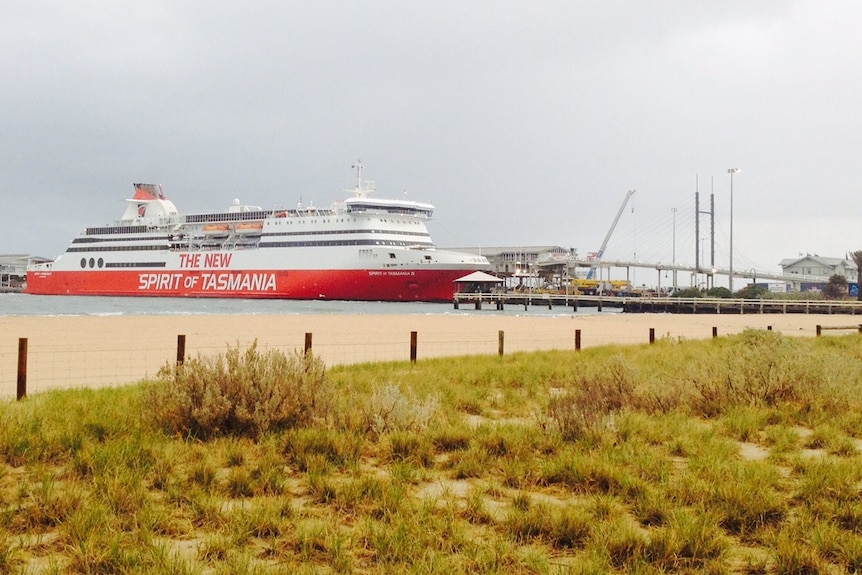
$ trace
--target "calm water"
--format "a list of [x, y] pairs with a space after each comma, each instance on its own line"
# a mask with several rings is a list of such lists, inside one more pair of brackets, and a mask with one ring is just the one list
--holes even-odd
[[570, 308], [559, 307], [550, 310], [543, 306], [532, 306], [526, 312], [522, 306], [512, 306], [502, 311], [495, 310], [489, 304], [485, 309], [476, 311], [472, 306], [462, 306], [460, 310], [455, 310], [452, 303], [398, 303], [376, 302], [312, 301], [241, 299], [110, 297], [78, 296], [39, 296], [24, 294], [0, 294], [0, 316], [160, 315], [239, 314], [388, 314], [453, 315], [556, 316], [589, 315], [596, 313], [595, 308], [579, 308], [575, 315]]

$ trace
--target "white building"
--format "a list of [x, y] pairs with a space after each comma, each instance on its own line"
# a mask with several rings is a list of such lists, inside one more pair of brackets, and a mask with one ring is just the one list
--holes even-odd
[[785, 274], [797, 274], [807, 276], [819, 276], [828, 278], [836, 274], [845, 276], [850, 281], [855, 281], [857, 272], [857, 268], [852, 260], [844, 258], [836, 258], [824, 257], [808, 254], [808, 255], [783, 260], [779, 263]]

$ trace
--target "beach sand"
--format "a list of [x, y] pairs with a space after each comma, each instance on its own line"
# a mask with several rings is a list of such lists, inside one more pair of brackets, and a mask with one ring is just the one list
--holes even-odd
[[27, 338], [27, 394], [58, 388], [93, 387], [128, 384], [155, 375], [159, 368], [176, 360], [178, 334], [186, 336], [186, 356], [214, 355], [233, 345], [247, 346], [257, 339], [260, 349], [303, 350], [306, 334], [311, 334], [312, 350], [328, 365], [409, 359], [411, 332], [417, 332], [417, 360], [435, 357], [499, 353], [499, 334], [502, 330], [504, 353], [550, 349], [574, 349], [576, 330], [580, 330], [581, 348], [610, 344], [647, 344], [651, 327], [657, 338], [710, 339], [715, 327], [719, 336], [739, 333], [747, 328], [772, 329], [785, 335], [814, 337], [817, 326], [855, 326], [856, 318], [834, 315], [690, 315], [606, 313], [586, 316], [494, 315], [459, 315], [455, 313], [447, 315], [251, 315], [0, 317], [0, 397], [15, 397], [16, 390], [19, 338]]

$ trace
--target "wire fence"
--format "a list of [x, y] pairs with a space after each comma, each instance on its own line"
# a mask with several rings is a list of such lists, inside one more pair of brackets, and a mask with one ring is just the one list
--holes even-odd
[[[420, 360], [441, 357], [481, 355], [527, 351], [561, 349], [574, 349], [575, 342], [574, 331], [562, 338], [557, 332], [532, 334], [491, 331], [481, 337], [463, 335], [456, 332], [427, 334], [417, 331], [412, 333], [345, 336], [336, 340], [318, 336], [309, 331], [289, 339], [268, 337], [217, 343], [208, 338], [185, 337], [185, 357], [212, 356], [225, 352], [228, 346], [248, 347], [256, 340], [260, 351], [277, 350], [287, 353], [305, 351], [306, 337], [311, 337], [311, 351], [329, 366], [371, 362], [408, 361], [413, 357]], [[162, 367], [173, 365], [177, 358], [177, 334], [149, 340], [148, 345], [131, 347], [123, 345], [105, 346], [91, 349], [73, 346], [40, 345], [39, 339], [27, 338], [26, 368], [26, 393], [31, 394], [61, 388], [84, 387], [92, 388], [130, 384], [154, 377]], [[19, 372], [19, 344], [4, 338], [6, 343], [0, 351], [0, 397], [15, 397]]]
[[[566, 319], [511, 318], [503, 329], [495, 329], [498, 320], [491, 318], [464, 320], [457, 318], [441, 322], [417, 316], [396, 323], [388, 318], [362, 323], [362, 327], [337, 318], [315, 321], [311, 331], [304, 331], [298, 321], [225, 319], [231, 329], [222, 324], [214, 325], [200, 321], [178, 319], [165, 325], [132, 319], [87, 323], [51, 323], [29, 336], [5, 332], [0, 335], [0, 399], [16, 398], [20, 373], [19, 342], [26, 339], [26, 393], [30, 395], [55, 389], [81, 387], [92, 388], [132, 384], [156, 376], [160, 368], [173, 366], [177, 360], [178, 336], [184, 335], [184, 357], [215, 356], [234, 346], [245, 348], [256, 342], [261, 351], [302, 352], [307, 346], [329, 366], [377, 362], [500, 354], [546, 350], [569, 350], [611, 344], [645, 344], [661, 338], [702, 339], [739, 332], [750, 327], [773, 329], [789, 335], [819, 335], [821, 316], [741, 316], [677, 317], [666, 314], [614, 314], [616, 318]], [[836, 317], [829, 322], [836, 326]]]

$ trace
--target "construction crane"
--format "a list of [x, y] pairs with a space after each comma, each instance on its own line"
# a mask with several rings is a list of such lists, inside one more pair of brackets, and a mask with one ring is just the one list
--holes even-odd
[[[631, 197], [637, 190], [628, 190], [622, 203], [598, 251], [595, 255], [595, 261], [601, 261], [603, 254], [627, 204]], [[587, 275], [587, 279], [595, 279], [596, 267], [591, 267]]]

